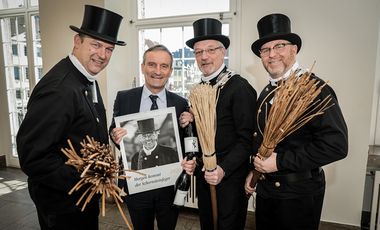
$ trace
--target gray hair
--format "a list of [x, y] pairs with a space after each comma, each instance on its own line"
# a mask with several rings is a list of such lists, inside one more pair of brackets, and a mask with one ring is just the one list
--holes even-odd
[[146, 58], [147, 53], [155, 51], [163, 51], [169, 54], [171, 60], [170, 65], [171, 68], [173, 63], [173, 58], [172, 54], [167, 47], [161, 44], [159, 44], [154, 46], [153, 46], [149, 48], [144, 52], [143, 57], [143, 64], [145, 64]]

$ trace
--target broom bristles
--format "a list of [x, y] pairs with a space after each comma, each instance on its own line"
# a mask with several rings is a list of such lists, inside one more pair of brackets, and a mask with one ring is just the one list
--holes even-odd
[[194, 115], [195, 121], [197, 128], [198, 137], [202, 148], [203, 154], [203, 162], [206, 170], [214, 170], [217, 165], [216, 161], [215, 148], [216, 119], [217, 89], [207, 84], [200, 84], [195, 86], [191, 89], [189, 99], [192, 111]]
[[[328, 84], [326, 83], [319, 86], [320, 81], [311, 77], [311, 72], [306, 72], [299, 76], [294, 71], [287, 80], [281, 82], [276, 90], [266, 96], [259, 108], [257, 116], [257, 124], [259, 124], [259, 114], [261, 111], [264, 104], [271, 95], [275, 93], [272, 106], [268, 115], [265, 114], [265, 122], [264, 132], [259, 128], [259, 130], [263, 136], [263, 141], [258, 151], [258, 155], [262, 160], [270, 157], [278, 143], [303, 126], [316, 116], [323, 114], [327, 109], [334, 105], [330, 103], [331, 101], [331, 95], [329, 95], [322, 100], [316, 100], [322, 89]], [[261, 176], [260, 172], [254, 170], [254, 175], [249, 186], [254, 187]]]
[[[269, 157], [278, 143], [286, 137], [304, 125], [314, 117], [317, 115], [323, 114], [325, 110], [332, 106], [329, 104], [331, 95], [329, 95], [322, 101], [315, 101], [316, 98], [320, 93], [326, 83], [318, 87], [319, 81], [310, 77], [310, 73], [308, 72], [303, 74], [299, 77], [294, 73], [285, 81], [280, 84], [276, 90], [273, 103], [266, 121], [266, 123], [263, 134], [263, 140], [262, 145], [259, 150], [259, 155], [264, 158]], [[271, 151], [267, 151], [269, 147]]]

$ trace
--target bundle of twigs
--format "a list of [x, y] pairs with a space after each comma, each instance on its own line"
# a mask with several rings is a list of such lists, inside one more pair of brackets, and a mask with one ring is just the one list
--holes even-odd
[[[205, 170], [212, 171], [217, 168], [217, 164], [215, 150], [216, 119], [217, 90], [218, 89], [206, 84], [198, 84], [191, 89], [189, 99], [193, 115], [194, 115], [197, 132], [198, 136], [202, 149], [203, 154], [202, 159], [204, 164]], [[214, 224], [214, 229], [218, 228], [217, 227], [217, 208], [216, 191], [214, 185], [210, 185], [211, 198]]]
[[68, 158], [66, 164], [74, 166], [81, 174], [81, 179], [69, 192], [70, 196], [75, 191], [77, 191], [84, 186], [86, 188], [76, 204], [78, 207], [83, 201], [82, 212], [86, 206], [96, 194], [101, 194], [102, 200], [101, 210], [102, 216], [105, 216], [105, 203], [106, 198], [112, 197], [116, 204], [122, 217], [130, 230], [132, 228], [120, 204], [124, 202], [120, 196], [123, 192], [115, 183], [116, 179], [125, 179], [125, 176], [118, 176], [121, 170], [118, 163], [116, 161], [111, 149], [110, 145], [102, 144], [87, 136], [81, 143], [82, 148], [80, 151], [80, 155], [77, 154], [70, 140], [68, 141], [70, 148], [60, 149]]
[[[273, 103], [267, 116], [264, 131], [259, 130], [263, 136], [263, 141], [258, 151], [257, 156], [263, 160], [267, 158], [271, 155], [278, 143], [304, 125], [316, 116], [323, 114], [326, 110], [332, 106], [331, 101], [331, 95], [329, 95], [322, 100], [316, 100], [322, 89], [327, 83], [320, 85], [320, 82], [315, 78], [311, 78], [311, 72], [306, 72], [298, 76], [294, 71], [287, 80], [282, 81], [272, 93], [275, 93]], [[264, 179], [263, 175], [254, 169], [254, 174], [250, 184], [253, 188], [259, 179]], [[257, 125], [258, 123], [259, 114], [263, 105], [271, 95], [270, 93], [263, 101], [259, 108], [257, 116]]]

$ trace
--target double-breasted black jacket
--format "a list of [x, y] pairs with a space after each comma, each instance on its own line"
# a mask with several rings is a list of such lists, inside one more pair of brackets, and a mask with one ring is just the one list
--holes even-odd
[[[213, 78], [210, 82], [211, 86], [223, 82], [226, 76], [232, 76], [220, 89], [218, 99], [216, 106], [216, 123], [215, 148], [217, 163], [224, 171], [224, 176], [218, 185], [215, 186], [216, 190], [218, 217], [218, 229], [244, 229], [247, 206], [247, 201], [244, 189], [244, 185], [245, 179], [248, 173], [250, 156], [253, 150], [253, 137], [257, 96], [256, 92], [246, 79], [237, 74], [229, 73], [225, 75], [227, 68], [225, 67], [217, 77]], [[202, 229], [213, 229], [210, 189], [210, 185], [205, 181], [204, 173], [200, 171], [202, 164], [200, 163], [195, 173], [197, 177], [197, 184], [196, 188], [198, 197], [198, 204], [201, 226]], [[222, 79], [217, 83], [218, 78]]]
[[178, 162], [179, 160], [177, 152], [173, 149], [169, 147], [158, 144], [157, 145], [150, 155], [146, 155], [143, 149], [143, 148], [138, 152], [133, 155], [131, 162], [131, 169], [134, 170], [139, 170], [138, 165], [139, 157], [142, 156], [141, 167], [140, 169], [144, 169], [168, 164]]
[[[225, 172], [225, 178], [232, 177], [241, 178], [245, 178], [248, 172], [249, 164], [249, 157], [252, 153], [253, 132], [254, 128], [257, 94], [253, 87], [249, 84], [247, 80], [236, 74], [228, 80], [226, 84], [220, 89], [216, 109], [216, 124], [215, 147], [217, 159], [217, 163]], [[217, 76], [209, 82], [212, 86], [216, 84]], [[227, 70], [225, 68], [221, 73]]]
[[[72, 63], [68, 56], [54, 66], [39, 82], [34, 89], [29, 100], [26, 115], [19, 129], [17, 136], [17, 147], [21, 168], [28, 176], [29, 191], [32, 199], [38, 206], [46, 211], [61, 213], [79, 208], [75, 204], [82, 193], [78, 192], [68, 195], [69, 190], [80, 180], [80, 175], [74, 167], [65, 164], [67, 157], [61, 152], [61, 148], [69, 147], [66, 140], [70, 139], [78, 154], [81, 147], [80, 142], [88, 135], [98, 141], [107, 144], [108, 138], [105, 110], [98, 86], [97, 90], [98, 104], [93, 104], [91, 93], [91, 83]], [[98, 208], [96, 200], [93, 207]]]
[[[319, 194], [325, 191], [325, 182], [324, 173], [320, 171], [320, 167], [346, 157], [348, 150], [348, 135], [347, 127], [334, 90], [327, 84], [322, 90], [316, 100], [322, 100], [331, 94], [332, 106], [321, 115], [317, 116], [307, 123], [302, 127], [279, 143], [275, 149], [277, 156], [276, 160], [278, 172], [269, 174], [268, 178], [286, 178], [286, 175], [290, 174], [294, 175], [295, 181], [290, 183], [281, 183], [276, 185], [276, 179], [272, 180], [259, 180], [256, 190], [257, 194], [263, 197], [267, 197], [283, 199], [296, 197], [304, 195]], [[261, 93], [258, 100], [258, 105], [263, 105], [258, 113], [258, 124], [263, 132], [265, 125], [265, 114], [269, 114], [269, 111], [274, 94], [272, 92], [277, 87], [268, 84]], [[254, 141], [255, 152], [256, 154], [262, 142], [263, 136], [256, 126]], [[302, 175], [306, 172], [311, 172], [313, 177], [297, 180], [297, 174]], [[320, 81], [319, 86], [325, 82], [313, 75], [311, 76]], [[264, 98], [271, 92], [271, 95], [263, 102]]]

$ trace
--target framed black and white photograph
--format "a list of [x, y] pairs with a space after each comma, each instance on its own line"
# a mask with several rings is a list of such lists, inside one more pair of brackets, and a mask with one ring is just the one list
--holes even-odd
[[[126, 176], [130, 177], [127, 181], [129, 194], [137, 193], [167, 186], [174, 185], [175, 181], [182, 170], [180, 164], [182, 157], [182, 152], [175, 109], [174, 107], [131, 114], [115, 117], [115, 122], [117, 127], [121, 127], [127, 130], [127, 134], [120, 143], [121, 164], [124, 169], [128, 169], [133, 171], [125, 171]], [[140, 173], [133, 172], [134, 169]]]

